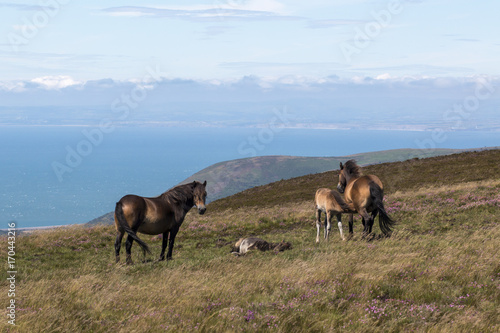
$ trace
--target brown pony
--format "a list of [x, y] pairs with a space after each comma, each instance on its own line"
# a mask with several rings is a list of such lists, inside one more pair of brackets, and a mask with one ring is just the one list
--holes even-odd
[[327, 241], [331, 227], [329, 226], [334, 215], [337, 216], [338, 226], [342, 240], [345, 240], [343, 233], [341, 219], [341, 213], [351, 213], [355, 212], [354, 208], [345, 203], [341, 196], [336, 192], [326, 188], [321, 188], [316, 191], [315, 199], [316, 219], [317, 234], [316, 243], [319, 243], [321, 220], [321, 212], [325, 212], [325, 238]]
[[[383, 184], [377, 176], [373, 175], [367, 175], [363, 176], [359, 167], [354, 160], [349, 160], [344, 165], [340, 162], [340, 167], [339, 182], [337, 188], [340, 193], [344, 193], [345, 201], [355, 209], [362, 217], [362, 221], [364, 228], [364, 235], [371, 234], [375, 217], [379, 214], [379, 225], [381, 230], [385, 235], [389, 235], [395, 222], [390, 218], [385, 210], [383, 202]], [[353, 215], [349, 215], [349, 233], [353, 234]]]
[[191, 183], [177, 186], [154, 198], [147, 198], [134, 195], [127, 195], [123, 197], [117, 202], [114, 215], [116, 229], [118, 233], [116, 238], [115, 245], [116, 263], [121, 259], [119, 255], [122, 239], [126, 231], [128, 235], [126, 242], [126, 260], [127, 264], [132, 264], [131, 253], [132, 244], [134, 240], [140, 245], [144, 253], [151, 253], [146, 243], [139, 238], [136, 233], [139, 232], [151, 235], [157, 235], [162, 233], [162, 248], [159, 260], [165, 260], [165, 250], [168, 242], [167, 260], [172, 259], [172, 252], [176, 235], [188, 211], [194, 206], [196, 206], [200, 215], [205, 213], [206, 209], [205, 204], [206, 194], [206, 181], [202, 183], [195, 181]]

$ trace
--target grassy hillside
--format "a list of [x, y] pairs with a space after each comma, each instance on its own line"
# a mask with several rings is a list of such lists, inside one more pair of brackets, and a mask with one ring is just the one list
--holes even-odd
[[[337, 169], [340, 161], [344, 162], [349, 159], [356, 159], [360, 165], [364, 165], [408, 160], [415, 158], [423, 158], [447, 155], [464, 151], [465, 150], [447, 149], [424, 150], [414, 149], [400, 149], [357, 154], [340, 157], [307, 157], [285, 156], [265, 156], [227, 161], [215, 164], [196, 173], [181, 183], [187, 183], [195, 180], [199, 181], [207, 180], [208, 201], [214, 201], [238, 193], [247, 189], [277, 181], [284, 180], [305, 175], [320, 173]], [[86, 223], [88, 225], [113, 224], [113, 211]]]
[[444, 149], [427, 150], [411, 149], [392, 150], [364, 153], [338, 157], [307, 157], [285, 156], [264, 156], [227, 161], [215, 164], [194, 174], [181, 183], [190, 182], [194, 180], [208, 180], [209, 199], [213, 201], [240, 192], [249, 188], [281, 180], [338, 169], [339, 163], [353, 158], [357, 160], [360, 165], [364, 165], [408, 160], [416, 157], [422, 158], [452, 154], [465, 151], [464, 150]]
[[[500, 170], [500, 149], [487, 151], [469, 152], [423, 159], [418, 158], [394, 163], [383, 163], [375, 165], [370, 165], [363, 168], [364, 174], [374, 174], [383, 179], [385, 194], [397, 191], [412, 191], [427, 186], [451, 185], [467, 181], [479, 181], [499, 178]], [[272, 206], [287, 202], [299, 202], [313, 198], [315, 190], [320, 187], [336, 188], [338, 181], [338, 171], [330, 171], [325, 173], [307, 175], [284, 181], [280, 181], [257, 187], [211, 203], [211, 207], [218, 209], [224, 209], [236, 207], [259, 206], [263, 205]]]
[[[314, 214], [312, 200], [316, 186], [336, 185], [336, 173], [330, 172], [297, 178], [251, 189], [237, 195], [211, 203], [205, 216], [189, 213], [178, 235], [173, 262], [141, 262], [142, 255], [136, 244], [133, 248], [134, 265], [115, 264], [113, 249], [115, 233], [111, 226], [77, 227], [38, 232], [16, 238], [17, 296], [16, 328], [9, 326], [4, 319], [0, 324], [1, 331], [22, 332], [194, 332], [252, 332], [261, 331], [284, 332], [499, 332], [500, 325], [500, 151], [496, 150], [372, 166], [363, 171], [378, 174], [386, 186], [386, 209], [399, 222], [391, 238], [377, 238], [371, 242], [361, 239], [360, 220], [356, 219], [353, 239], [343, 242], [334, 226], [329, 243], [315, 244]], [[291, 242], [294, 249], [282, 253], [256, 252], [240, 257], [229, 255], [230, 245], [240, 237], [256, 235], [273, 242], [284, 240]], [[161, 238], [141, 235], [155, 254], [159, 256]], [[6, 267], [0, 275], [3, 291], [8, 289]], [[6, 244], [0, 250], [4, 259], [7, 254]], [[3, 292], [2, 303], [7, 304], [7, 292]]]

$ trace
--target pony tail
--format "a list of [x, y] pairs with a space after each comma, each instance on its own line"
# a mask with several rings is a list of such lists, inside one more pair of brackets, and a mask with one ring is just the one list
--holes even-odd
[[136, 232], [131, 229], [126, 221], [126, 219], [123, 212], [123, 205], [121, 201], [120, 201], [116, 203], [115, 211], [115, 215], [121, 228], [123, 228], [127, 233], [129, 235], [138, 243], [143, 251], [144, 255], [147, 253], [151, 254], [148, 245], [137, 236]]
[[388, 214], [385, 209], [383, 202], [383, 190], [374, 182], [370, 182], [370, 193], [377, 207], [379, 214], [379, 225], [381, 230], [385, 235], [389, 235], [392, 231], [391, 229], [396, 223]]

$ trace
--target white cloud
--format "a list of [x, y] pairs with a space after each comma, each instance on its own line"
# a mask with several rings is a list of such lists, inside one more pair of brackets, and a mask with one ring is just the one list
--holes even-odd
[[285, 8], [283, 4], [277, 1], [271, 0], [255, 0], [251, 1], [233, 0], [229, 0], [226, 2], [230, 5], [232, 4], [234, 8], [239, 8], [245, 10], [263, 11], [276, 12], [283, 12]]
[[250, 1], [238, 0], [227, 0], [225, 1], [219, 0], [210, 5], [170, 6], [122, 6], [105, 8], [100, 11], [111, 16], [123, 16], [134, 17], [147, 16], [161, 18], [172, 18], [201, 21], [219, 21], [224, 19], [237, 20], [260, 20], [283, 19], [299, 19], [298, 17], [290, 16], [285, 12], [285, 6], [279, 2], [274, 0], [254, 0]]
[[386, 73], [382, 74], [381, 74], [377, 76], [376, 77], [377, 80], [388, 80], [392, 78], [390, 74]]
[[13, 92], [21, 92], [25, 90], [25, 82], [21, 81], [3, 81], [5, 82], [0, 82], [0, 90], [8, 91]]
[[368, 21], [361, 20], [343, 19], [324, 19], [322, 20], [312, 20], [308, 22], [308, 27], [314, 29], [318, 29], [335, 27], [344, 26], [357, 25], [364, 24]]
[[65, 88], [70, 86], [79, 85], [82, 83], [80, 82], [75, 80], [68, 76], [61, 75], [59, 76], [46, 76], [33, 79], [30, 81], [33, 83], [39, 84], [39, 85], [48, 90], [59, 89]]
[[131, 10], [125, 10], [121, 11], [117, 10], [119, 11], [115, 11], [109, 12], [110, 17], [111, 16], [120, 17], [133, 17], [150, 16], [154, 16], [154, 14], [150, 13], [146, 13], [139, 10], [135, 11]]
[[0, 90], [12, 92], [31, 92], [41, 87], [47, 90], [62, 90], [69, 87], [76, 87], [79, 95], [83, 96], [89, 91], [96, 89], [105, 94], [124, 87], [131, 89], [135, 87], [148, 90], [163, 89], [173, 86], [178, 86], [180, 81], [184, 87], [211, 88], [217, 87], [224, 88], [234, 86], [254, 86], [268, 89], [279, 87], [283, 85], [302, 87], [314, 87], [334, 85], [339, 86], [345, 86], [360, 85], [364, 86], [397, 84], [404, 85], [410, 84], [424, 86], [431, 88], [447, 88], [460, 86], [464, 87], [477, 84], [486, 80], [496, 87], [500, 85], [500, 77], [496, 76], [441, 77], [417, 76], [396, 76], [384, 73], [372, 76], [361, 75], [345, 78], [334, 75], [326, 77], [312, 77], [296, 75], [290, 75], [275, 77], [248, 76], [238, 79], [222, 80], [218, 79], [208, 80], [185, 80], [170, 78], [163, 78], [158, 81], [150, 82], [139, 79], [119, 80], [106, 79], [102, 80], [78, 81], [68, 76], [45, 76], [29, 80], [5, 81], [0, 81]]
[[277, 1], [273, 0], [216, 0], [210, 5], [200, 5], [178, 6], [157, 6], [156, 8], [160, 9], [182, 11], [204, 11], [214, 9], [230, 9], [250, 11], [277, 12], [284, 13], [285, 5]]

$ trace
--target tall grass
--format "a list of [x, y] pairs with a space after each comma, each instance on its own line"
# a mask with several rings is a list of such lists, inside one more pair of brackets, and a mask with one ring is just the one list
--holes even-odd
[[[315, 243], [314, 213], [312, 199], [271, 205], [209, 209], [206, 215], [189, 214], [178, 235], [172, 261], [158, 262], [150, 260], [141, 264], [142, 254], [136, 245], [132, 248], [135, 265], [114, 264], [113, 246], [115, 233], [111, 226], [61, 228], [17, 237], [17, 255], [18, 264], [16, 328], [2, 320], [0, 330], [11, 332], [251, 332], [260, 331], [287, 332], [496, 332], [500, 330], [500, 181], [499, 177], [489, 180], [427, 185], [419, 189], [393, 191], [386, 195], [385, 207], [398, 222], [392, 237], [361, 240], [361, 221], [356, 217], [354, 238], [343, 243], [336, 228], [332, 228], [329, 242]], [[285, 252], [252, 252], [245, 256], [235, 257], [230, 254], [230, 244], [240, 237], [257, 235], [273, 242], [284, 240], [293, 243], [293, 249]], [[161, 238], [141, 235], [159, 257]], [[0, 273], [2, 290], [7, 288], [5, 269]], [[0, 252], [5, 258], [7, 246], [1, 246]], [[4, 305], [7, 296], [5, 292], [0, 296]], [[6, 244], [5, 238], [0, 238], [0, 243]]]

